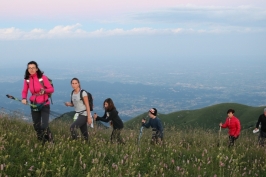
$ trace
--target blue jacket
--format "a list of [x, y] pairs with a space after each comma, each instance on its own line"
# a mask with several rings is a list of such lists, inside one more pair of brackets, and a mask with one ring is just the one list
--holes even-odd
[[162, 138], [163, 138], [163, 127], [161, 122], [159, 118], [157, 117], [153, 119], [151, 117], [147, 123], [142, 123], [142, 127], [143, 126], [147, 128], [151, 127], [156, 130], [156, 135], [157, 133], [159, 137]]

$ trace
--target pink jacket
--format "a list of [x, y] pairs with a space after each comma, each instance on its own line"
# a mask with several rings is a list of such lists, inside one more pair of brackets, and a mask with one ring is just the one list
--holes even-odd
[[[37, 74], [35, 74], [29, 76], [29, 82], [26, 81], [28, 80], [24, 80], [24, 84], [22, 92], [22, 97], [23, 99], [27, 99], [28, 90], [30, 90], [31, 94], [32, 94], [30, 97], [30, 101], [36, 103], [45, 103], [45, 105], [51, 104], [50, 103], [48, 96], [48, 94], [55, 92], [54, 91], [54, 89], [50, 83], [50, 82], [46, 76], [44, 75], [42, 76], [44, 87], [44, 89], [40, 82], [38, 77]], [[39, 91], [40, 92], [42, 88], [46, 91], [45, 92], [43, 95], [39, 95]]]
[[241, 126], [240, 123], [239, 119], [234, 116], [233, 115], [230, 119], [229, 116], [226, 120], [226, 121], [222, 126], [222, 128], [228, 128], [229, 130], [228, 134], [231, 136], [232, 136], [236, 137], [240, 135]]

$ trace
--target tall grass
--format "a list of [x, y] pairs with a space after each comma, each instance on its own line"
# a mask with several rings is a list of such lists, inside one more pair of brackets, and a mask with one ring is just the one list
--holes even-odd
[[177, 129], [174, 127], [165, 127], [165, 136], [163, 145], [150, 145], [151, 129], [144, 129], [140, 144], [137, 143], [140, 127], [136, 127], [132, 130], [128, 129], [123, 130], [122, 135], [126, 143], [125, 145], [113, 144], [109, 143], [111, 130], [101, 128], [89, 129], [90, 139], [87, 143], [80, 140], [74, 141], [70, 139], [69, 123], [60, 121], [55, 122], [50, 124], [55, 140], [55, 144], [51, 144], [47, 143], [43, 146], [37, 139], [32, 125], [16, 119], [3, 117], [0, 120], [0, 176], [3, 177], [7, 176], [11, 177], [16, 176], [30, 176], [39, 177], [43, 176], [64, 177], [91, 177], [89, 176], [98, 177], [136, 176], [140, 177], [157, 176], [207, 176], [205, 177], [216, 176], [234, 177], [243, 176], [266, 176], [265, 149], [257, 146], [257, 136], [249, 132], [243, 132], [237, 142], [235, 147], [228, 149], [227, 144], [227, 137], [226, 130], [223, 130], [219, 141], [218, 131], [189, 127], [182, 129]]

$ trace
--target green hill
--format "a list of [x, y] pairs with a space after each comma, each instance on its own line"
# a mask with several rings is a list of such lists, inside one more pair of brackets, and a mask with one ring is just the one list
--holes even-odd
[[[263, 113], [263, 107], [253, 107], [241, 104], [235, 103], [223, 103], [199, 109], [193, 110], [186, 110], [175, 112], [168, 114], [159, 114], [158, 116], [162, 121], [165, 126], [174, 126], [179, 128], [193, 126], [197, 126], [210, 129], [216, 128], [220, 127], [217, 125], [221, 122], [224, 122], [227, 116], [227, 110], [231, 108], [235, 110], [235, 116], [239, 118], [241, 123], [242, 129], [251, 128], [249, 127], [254, 127], [259, 116], [259, 115]], [[142, 118], [148, 116], [148, 113], [144, 113], [126, 122], [125, 123], [125, 127], [130, 128], [135, 128], [140, 126]]]

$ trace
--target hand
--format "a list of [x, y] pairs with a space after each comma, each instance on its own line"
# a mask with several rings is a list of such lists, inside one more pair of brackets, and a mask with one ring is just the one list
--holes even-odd
[[93, 116], [93, 117], [95, 121], [98, 116], [97, 113], [93, 113], [95, 114]]
[[72, 103], [68, 102], [65, 102], [65, 105], [68, 106], [72, 106]]
[[142, 119], [142, 123], [145, 123], [147, 121], [144, 119]]
[[220, 123], [219, 125], [221, 128], [222, 124], [222, 123]]
[[259, 129], [257, 128], [253, 129], [256, 131]]
[[39, 95], [43, 95], [45, 93], [45, 89], [43, 87], [39, 93]]
[[88, 117], [87, 122], [89, 125], [92, 123], [92, 118], [90, 117]]
[[27, 100], [26, 99], [22, 99], [21, 101], [23, 104], [27, 104]]

